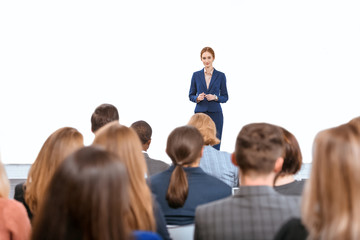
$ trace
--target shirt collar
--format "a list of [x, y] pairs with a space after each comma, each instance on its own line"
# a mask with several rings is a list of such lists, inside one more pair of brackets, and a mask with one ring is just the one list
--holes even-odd
[[204, 73], [207, 74], [212, 75], [214, 71], [214, 69], [213, 67], [209, 74], [206, 70], [206, 68], [204, 68]]

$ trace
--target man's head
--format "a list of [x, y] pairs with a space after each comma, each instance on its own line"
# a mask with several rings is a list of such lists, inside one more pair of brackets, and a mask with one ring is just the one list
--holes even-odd
[[235, 151], [232, 157], [234, 164], [240, 167], [241, 173], [245, 175], [251, 174], [253, 176], [266, 176], [278, 173], [281, 169], [283, 161], [284, 147], [284, 142], [281, 129], [277, 126], [265, 123], [255, 123], [244, 126], [238, 135], [236, 142]]
[[135, 130], [139, 137], [143, 146], [143, 150], [147, 151], [146, 150], [148, 149], [151, 142], [152, 130], [151, 126], [146, 122], [141, 120], [141, 121], [134, 122], [131, 126], [131, 128], [133, 128]]
[[110, 122], [115, 121], [119, 121], [119, 116], [118, 111], [116, 107], [110, 104], [103, 104], [99, 106], [95, 109], [95, 110], [91, 117], [91, 122], [92, 126], [91, 129], [94, 134], [99, 128], [100, 128]]

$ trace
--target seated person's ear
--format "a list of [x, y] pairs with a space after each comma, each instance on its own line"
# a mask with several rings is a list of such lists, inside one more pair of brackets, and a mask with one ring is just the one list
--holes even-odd
[[276, 161], [274, 167], [274, 171], [275, 173], [279, 173], [282, 169], [283, 164], [284, 160], [283, 157], [279, 157]]

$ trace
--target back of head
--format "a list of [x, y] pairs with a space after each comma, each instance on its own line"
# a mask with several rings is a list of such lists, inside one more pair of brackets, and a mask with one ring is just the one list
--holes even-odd
[[92, 126], [91, 129], [94, 134], [98, 129], [99, 129], [108, 123], [112, 122], [113, 121], [119, 121], [119, 116], [118, 111], [116, 107], [110, 104], [103, 104], [99, 106], [95, 109], [95, 110], [91, 117], [91, 122]]
[[193, 115], [188, 123], [188, 125], [196, 127], [200, 132], [203, 137], [205, 146], [206, 145], [210, 145], [212, 146], [220, 143], [220, 141], [216, 136], [216, 126], [213, 120], [207, 115], [203, 113], [197, 113]]
[[0, 161], [0, 198], [8, 198], [9, 196], [10, 188], [10, 184], [8, 179], [6, 173], [4, 166], [1, 161], [1, 158]]
[[166, 198], [170, 207], [174, 208], [178, 208], [183, 206], [187, 197], [188, 193], [188, 183], [187, 179], [186, 174], [183, 168], [184, 165], [190, 165], [197, 161], [201, 156], [202, 149], [203, 145], [203, 139], [199, 131], [195, 127], [189, 126], [183, 126], [175, 129], [171, 132], [168, 138], [167, 143], [166, 152], [172, 161], [175, 166], [174, 170], [171, 177], [167, 193]]
[[42, 200], [48, 184], [55, 171], [61, 162], [69, 155], [80, 148], [84, 146], [82, 134], [75, 129], [69, 127], [65, 127], [59, 129], [49, 136], [43, 145], [35, 161], [32, 165], [29, 172], [26, 184], [25, 200], [33, 214], [35, 215], [38, 203]]
[[255, 123], [246, 125], [242, 128], [237, 137], [234, 155], [237, 162], [243, 174], [250, 172], [260, 175], [266, 175], [272, 172], [274, 168], [276, 160], [281, 157], [283, 157], [284, 143], [281, 129], [277, 126], [266, 123]]
[[137, 134], [134, 129], [121, 125], [117, 121], [108, 124], [96, 132], [93, 144], [102, 146], [107, 150], [117, 155], [126, 167], [129, 175], [130, 187], [130, 195], [131, 210], [128, 217], [131, 229], [136, 230], [146, 230], [151, 231], [155, 229], [155, 224], [153, 215], [152, 200], [151, 192], [145, 180], [145, 176], [147, 168], [142, 149], [141, 143]]
[[67, 158], [59, 167], [49, 185], [49, 190], [46, 195], [43, 204], [40, 208], [39, 213], [35, 218], [32, 239], [71, 239], [93, 239], [95, 240], [128, 239], [129, 235], [128, 227], [122, 216], [129, 210], [128, 187], [128, 178], [125, 166], [118, 160], [116, 156], [100, 148], [92, 147], [86, 147], [79, 150]]
[[354, 126], [359, 129], [360, 132], [360, 116], [358, 117], [356, 117], [349, 121], [349, 125], [350, 124]]
[[285, 145], [285, 149], [284, 160], [282, 168], [278, 175], [280, 176], [293, 175], [297, 173], [301, 168], [302, 164], [302, 156], [301, 152], [300, 147], [297, 140], [293, 134], [286, 130], [286, 129], [282, 128], [283, 136]]
[[146, 144], [149, 140], [151, 140], [152, 133], [152, 129], [150, 125], [147, 122], [143, 121], [136, 121], [138, 122], [134, 122], [131, 126], [136, 132], [138, 135], [140, 139], [142, 144]]
[[313, 148], [313, 153], [312, 168], [310, 178], [304, 192], [302, 212], [304, 223], [309, 231], [311, 237], [315, 239], [360, 239], [360, 204], [360, 193], [359, 189], [360, 183], [360, 136], [359, 129], [350, 124], [345, 124], [340, 126], [319, 132], [315, 138]]

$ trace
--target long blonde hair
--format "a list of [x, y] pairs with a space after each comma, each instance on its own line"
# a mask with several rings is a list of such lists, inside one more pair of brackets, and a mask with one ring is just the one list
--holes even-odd
[[328, 240], [337, 239], [360, 239], [360, 193], [359, 189], [360, 183], [360, 134], [357, 128], [349, 124], [345, 124], [340, 126], [322, 131], [315, 137], [313, 148], [313, 157], [311, 175], [303, 197], [302, 212], [303, 222], [308, 230], [310, 239], [324, 239]]
[[29, 171], [28, 177], [26, 182], [25, 201], [33, 214], [35, 214], [41, 202], [44, 198], [45, 191], [55, 171], [59, 165], [65, 158], [76, 150], [84, 146], [82, 134], [75, 129], [69, 127], [65, 127], [57, 130], [49, 136], [43, 145], [35, 161], [32, 165]]
[[130, 211], [127, 217], [131, 230], [140, 230], [155, 231], [156, 227], [153, 210], [152, 197], [151, 192], [146, 182], [145, 177], [147, 170], [146, 162], [142, 153], [142, 146], [139, 138], [136, 132], [132, 129], [125, 126], [121, 125], [116, 121], [108, 124], [101, 128], [96, 132], [93, 144], [97, 144], [105, 147], [105, 149], [117, 155], [126, 167], [129, 175], [130, 189]]
[[6, 173], [4, 166], [1, 161], [1, 158], [0, 160], [0, 198], [8, 198], [10, 190], [10, 184], [8, 179]]

